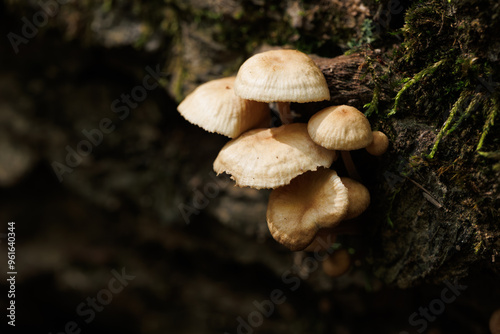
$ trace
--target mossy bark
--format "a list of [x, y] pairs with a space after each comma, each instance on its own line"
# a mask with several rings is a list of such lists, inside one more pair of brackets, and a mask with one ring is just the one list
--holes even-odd
[[406, 14], [402, 43], [391, 58], [391, 79], [386, 83], [400, 83], [388, 88], [395, 101], [387, 101], [386, 111], [379, 112], [382, 121], [389, 124], [395, 158], [387, 165], [385, 175], [389, 185], [384, 187], [390, 199], [389, 210], [385, 212], [394, 225], [382, 232], [381, 252], [390, 263], [398, 263], [391, 268], [380, 266], [376, 272], [402, 286], [408, 286], [423, 279], [437, 282], [448, 278], [465, 276], [473, 268], [488, 267], [498, 274], [498, 266], [495, 261], [499, 246], [500, 197], [499, 188], [500, 174], [498, 160], [485, 158], [481, 152], [497, 152], [500, 147], [500, 129], [494, 120], [498, 120], [499, 44], [498, 34], [500, 6], [495, 1], [423, 1], [413, 5]]

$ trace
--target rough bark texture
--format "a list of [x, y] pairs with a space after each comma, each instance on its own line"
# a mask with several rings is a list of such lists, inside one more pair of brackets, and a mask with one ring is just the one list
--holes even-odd
[[[428, 333], [486, 333], [489, 314], [500, 305], [500, 190], [498, 97], [500, 6], [493, 0], [395, 2], [391, 1], [323, 1], [311, 4], [298, 1], [103, 1], [69, 2], [54, 7], [53, 15], [30, 36], [25, 37], [23, 16], [31, 23], [41, 8], [37, 1], [0, 1], [0, 222], [16, 221], [18, 238], [18, 327], [58, 332], [72, 319], [86, 332], [203, 333], [238, 332], [239, 316], [246, 321], [275, 288], [283, 291], [286, 300], [273, 306], [272, 314], [253, 327], [256, 333], [397, 333], [424, 328], [408, 320], [412, 314], [440, 297], [447, 283], [457, 281], [468, 287], [433, 320], [425, 321]], [[325, 75], [331, 92], [331, 102], [291, 105], [303, 122], [326, 105], [348, 104], [366, 112], [373, 127], [389, 134], [390, 150], [378, 159], [361, 150], [351, 153], [372, 198], [371, 208], [356, 221], [355, 235], [342, 235], [337, 245], [354, 252], [354, 265], [348, 275], [332, 280], [321, 271], [321, 264], [304, 253], [292, 254], [271, 240], [265, 220], [268, 192], [234, 187], [229, 179], [212, 173], [212, 162], [227, 139], [189, 124], [176, 112], [176, 104], [199, 83], [234, 73], [250, 54], [271, 46], [297, 48], [311, 55]], [[91, 321], [76, 312], [77, 306], [107, 286], [112, 271], [123, 268], [136, 277]], [[148, 74], [159, 72], [159, 87], [146, 90], [146, 97], [133, 100]], [[92, 142], [91, 153], [77, 157], [69, 152], [83, 150], [84, 141]], [[13, 43], [11, 32], [26, 39]], [[334, 164], [340, 175], [346, 173], [340, 163]]]

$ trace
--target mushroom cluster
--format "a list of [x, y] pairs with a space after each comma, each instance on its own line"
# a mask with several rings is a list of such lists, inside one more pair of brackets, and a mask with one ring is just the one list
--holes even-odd
[[[293, 251], [310, 250], [324, 231], [334, 231], [340, 222], [354, 219], [367, 209], [370, 203], [370, 195], [368, 189], [360, 183], [361, 179], [348, 151], [363, 149], [373, 155], [382, 155], [388, 148], [388, 139], [382, 132], [373, 131], [365, 115], [355, 108], [345, 105], [327, 107], [311, 117], [308, 123], [294, 123], [289, 102], [301, 103], [330, 100], [330, 93], [324, 75], [308, 55], [295, 50], [274, 50], [256, 54], [243, 63], [235, 77], [214, 80], [199, 86], [179, 105], [178, 110], [187, 120], [211, 132], [216, 132], [232, 138], [221, 150], [212, 166], [217, 174], [224, 173], [230, 174], [237, 186], [261, 189], [272, 189], [267, 210], [267, 223], [273, 238]], [[282, 126], [270, 128], [270, 102], [275, 103], [282, 122]], [[349, 176], [340, 176], [330, 167], [340, 154]]]

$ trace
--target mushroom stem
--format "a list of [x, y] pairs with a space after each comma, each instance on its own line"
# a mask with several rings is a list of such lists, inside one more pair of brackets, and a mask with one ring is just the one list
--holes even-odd
[[359, 182], [361, 182], [361, 178], [355, 166], [349, 151], [346, 151], [342, 150], [341, 153], [342, 159], [349, 175], [351, 178]]
[[280, 118], [283, 125], [292, 123], [293, 117], [291, 113], [290, 106], [290, 102], [278, 102], [276, 103]]

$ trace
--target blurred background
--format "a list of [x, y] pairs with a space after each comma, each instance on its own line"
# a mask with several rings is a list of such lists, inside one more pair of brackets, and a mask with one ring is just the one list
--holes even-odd
[[[402, 9], [394, 12], [372, 35], [374, 18], [383, 16], [391, 2], [348, 0], [306, 4], [301, 1], [220, 0], [202, 1], [30, 1], [0, 0], [0, 234], [2, 277], [7, 277], [7, 223], [14, 220], [16, 237], [16, 327], [8, 326], [6, 317], [2, 316], [1, 333], [34, 331], [52, 333], [290, 333], [487, 333], [491, 313], [500, 307], [500, 277], [489, 266], [473, 265], [465, 277], [444, 276], [439, 282], [425, 280], [425, 274], [403, 286], [373, 268], [384, 259], [365, 260], [365, 245], [385, 227], [374, 225], [366, 236], [348, 236], [338, 242], [354, 254], [352, 267], [347, 274], [337, 278], [328, 277], [321, 268], [321, 261], [304, 261], [312, 254], [292, 253], [272, 240], [265, 219], [269, 191], [235, 188], [227, 177], [214, 175], [211, 164], [228, 138], [207, 132], [185, 121], [176, 110], [178, 102], [197, 85], [212, 79], [236, 73], [240, 64], [254, 52], [270, 45], [284, 45], [329, 58], [373, 41], [382, 53], [401, 41], [399, 36], [390, 34], [403, 26], [405, 12], [411, 1], [397, 2]], [[8, 306], [6, 279], [1, 280], [0, 308], [5, 311]], [[442, 303], [444, 290], [459, 284], [452, 302]], [[370, 101], [357, 101], [357, 108]], [[281, 298], [275, 296], [276, 289], [282, 292]]]

